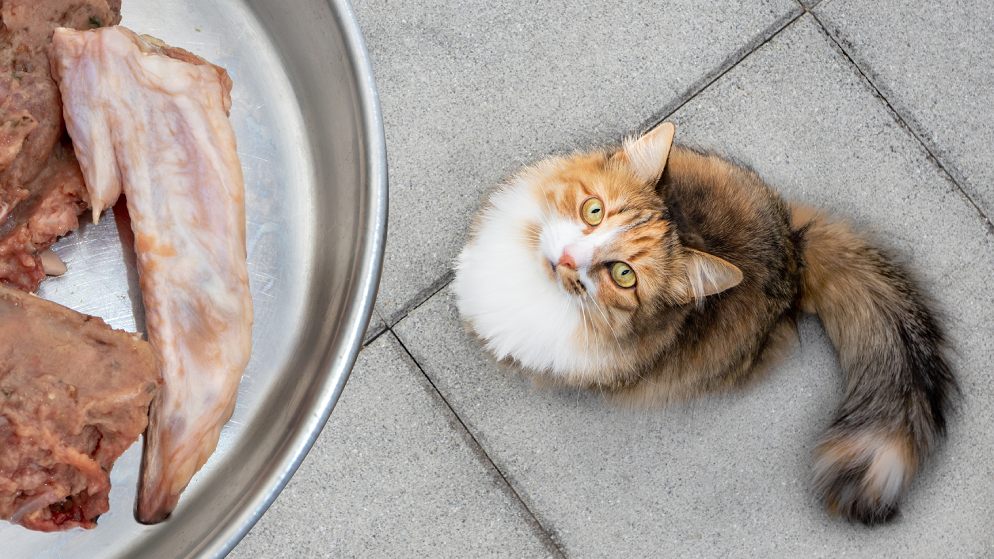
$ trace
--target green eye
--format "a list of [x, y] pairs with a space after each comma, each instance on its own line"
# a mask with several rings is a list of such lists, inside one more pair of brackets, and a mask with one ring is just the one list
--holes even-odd
[[611, 265], [610, 273], [613, 280], [619, 287], [628, 288], [633, 287], [636, 283], [636, 276], [634, 270], [628, 265], [622, 262], [616, 262]]
[[583, 219], [588, 225], [595, 226], [599, 224], [603, 219], [603, 205], [600, 199], [594, 197], [590, 197], [581, 205], [581, 215]]

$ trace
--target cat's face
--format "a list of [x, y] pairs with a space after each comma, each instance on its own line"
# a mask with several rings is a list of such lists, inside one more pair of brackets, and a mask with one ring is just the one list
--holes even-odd
[[642, 326], [651, 323], [664, 309], [688, 304], [696, 293], [687, 269], [696, 258], [681, 245], [655, 188], [672, 141], [672, 126], [626, 143], [622, 149], [545, 160], [528, 168], [491, 194], [478, 216], [471, 237], [458, 259], [454, 288], [461, 315], [499, 359], [510, 358], [530, 370], [582, 383], [601, 383], [610, 372], [622, 372], [637, 365], [632, 346]]
[[633, 315], [661, 300], [668, 304], [676, 303], [671, 268], [679, 262], [672, 256], [677, 248], [675, 234], [665, 217], [664, 208], [652, 185], [645, 184], [629, 171], [628, 166], [617, 154], [596, 153], [545, 162], [525, 184], [537, 201], [540, 217], [527, 232], [526, 242], [545, 265], [548, 278], [557, 285], [565, 298], [583, 311], [598, 312], [600, 320], [587, 320], [594, 329], [609, 326], [618, 334], [627, 334]]

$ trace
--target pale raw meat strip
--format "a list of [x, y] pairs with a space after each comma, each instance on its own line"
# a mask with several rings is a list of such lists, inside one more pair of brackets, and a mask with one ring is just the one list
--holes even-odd
[[52, 67], [63, 97], [65, 119], [94, 205], [111, 205], [122, 187], [132, 222], [149, 338], [161, 362], [164, 386], [151, 407], [137, 511], [139, 521], [150, 523], [163, 520], [174, 508], [182, 491], [216, 448], [221, 428], [233, 411], [238, 383], [250, 357], [252, 310], [247, 277], [243, 183], [233, 130], [227, 116], [231, 83], [225, 71], [183, 51], [117, 26], [84, 32], [59, 28], [53, 38]]

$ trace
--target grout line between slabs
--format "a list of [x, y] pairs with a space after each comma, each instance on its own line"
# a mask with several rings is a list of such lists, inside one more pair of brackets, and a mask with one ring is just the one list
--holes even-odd
[[544, 538], [544, 545], [552, 551], [559, 557], [565, 559], [567, 555], [563, 549], [552, 535], [552, 531], [547, 529], [527, 504], [505, 474], [497, 465], [454, 408], [448, 401], [422, 366], [406, 346], [400, 336], [395, 333], [392, 328], [387, 328], [384, 333], [389, 332], [425, 378], [442, 402], [451, 413], [475, 447], [477, 452], [501, 479], [513, 497], [527, 513], [533, 525], [533, 529], [537, 529]]
[[376, 331], [373, 335], [365, 339], [364, 340], [361, 345], [360, 351], [373, 343], [389, 330], [389, 328], [385, 326]]
[[[674, 104], [649, 117], [640, 128], [646, 130], [656, 126], [709, 88], [713, 84], [757, 50], [770, 41], [807, 12], [802, 4], [800, 10], [795, 14], [786, 17], [770, 26], [767, 30], [773, 29], [767, 36], [758, 42], [749, 44], [732, 54], [726, 61], [727, 67], [721, 68], [726, 64], [721, 65], [715, 75], [710, 78], [705, 77], [688, 88], [688, 94]], [[392, 328], [450, 284], [453, 279], [453, 274], [450, 270], [434, 284], [421, 293], [412, 298], [410, 302], [402, 307], [400, 311], [388, 318], [384, 317], [388, 330]]]
[[[985, 222], [988, 229], [994, 231], [991, 220], [972, 198], [930, 147], [886, 97], [863, 69], [852, 57], [812, 10], [817, 6], [828, 2], [828, 0], [820, 0], [810, 7], [797, 0], [801, 10], [781, 23], [770, 27], [775, 29], [759, 42], [737, 51], [728, 59], [733, 61], [710, 78], [706, 78], [688, 88], [689, 94], [670, 108], [665, 108], [648, 119], [642, 129], [650, 129], [669, 118], [681, 108], [707, 90], [720, 79], [756, 51], [765, 45], [805, 14], [810, 14], [820, 28], [884, 104], [896, 120], [922, 147], [933, 162], [956, 187], [962, 196], [970, 203]], [[527, 504], [507, 477], [490, 456], [476, 437], [393, 329], [400, 322], [448, 286], [454, 279], [451, 271], [440, 278], [435, 285], [428, 288], [392, 317], [385, 320], [386, 326], [362, 345], [367, 346], [388, 332], [394, 338], [425, 378], [468, 436], [480, 454], [501, 478], [512, 495], [527, 512], [535, 526], [546, 539], [546, 544], [560, 557], [567, 557], [564, 550]]]
[[804, 6], [799, 4], [799, 10], [792, 15], [788, 15], [773, 24], [765, 30], [766, 36], [757, 42], [751, 42], [733, 53], [719, 69], [714, 76], [710, 78], [706, 77], [692, 85], [688, 89], [689, 95], [672, 105], [666, 107], [649, 118], [640, 128], [644, 131], [650, 130], [670, 117], [688, 103], [710, 88], [716, 82], [751, 55], [770, 41], [806, 13]]
[[900, 127], [916, 140], [933, 164], [949, 179], [959, 192], [974, 209], [981, 218], [989, 232], [994, 233], [994, 225], [990, 218], [970, 195], [957, 178], [936, 154], [925, 140], [923, 135], [918, 133], [910, 124], [911, 119], [906, 119], [894, 106], [870, 77], [869, 73], [864, 70], [846, 50], [839, 39], [830, 32], [828, 28], [815, 13], [805, 9], [806, 13], [810, 14], [821, 30], [834, 45], [840, 54], [846, 59], [862, 78], [866, 84], [883, 103]]
[[[859, 65], [851, 57], [811, 10], [825, 0], [821, 0], [811, 7], [806, 6], [798, 0], [800, 11], [771, 26], [774, 30], [757, 43], [748, 45], [735, 53], [728, 59], [733, 61], [718, 71], [713, 77], [704, 79], [688, 88], [689, 93], [681, 100], [650, 117], [642, 128], [648, 130], [664, 121], [709, 88], [748, 57], [768, 43], [805, 14], [810, 14], [823, 31], [858, 72], [875, 93], [882, 100], [898, 122], [915, 138], [936, 164], [991, 227], [991, 222], [944, 165], [885, 97]], [[534, 525], [547, 540], [546, 544], [561, 557], [566, 557], [566, 553], [524, 500], [505, 474], [497, 465], [418, 361], [392, 328], [448, 286], [454, 280], [451, 270], [392, 317], [385, 320], [387, 326], [364, 343], [364, 348], [388, 332], [394, 338], [421, 373], [476, 447], [479, 453], [500, 477], [512, 495], [528, 514]]]
[[442, 290], [446, 288], [454, 279], [454, 272], [450, 270], [431, 286], [420, 294], [412, 299], [412, 303], [407, 305], [390, 319], [385, 319], [388, 329], [396, 325]]

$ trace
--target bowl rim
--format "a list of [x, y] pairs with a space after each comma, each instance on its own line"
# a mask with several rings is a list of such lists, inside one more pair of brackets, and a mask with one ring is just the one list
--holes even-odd
[[388, 218], [388, 176], [385, 137], [378, 93], [375, 84], [371, 61], [355, 14], [348, 0], [326, 0], [338, 23], [344, 47], [350, 58], [360, 116], [362, 151], [366, 155], [364, 164], [365, 190], [363, 214], [368, 216], [368, 225], [358, 254], [355, 290], [358, 304], [353, 305], [342, 324], [345, 333], [344, 355], [330, 352], [323, 367], [333, 381], [322, 385], [316, 401], [320, 403], [319, 410], [300, 423], [289, 436], [285, 448], [291, 449], [279, 458], [279, 463], [261, 478], [263, 490], [247, 499], [247, 505], [236, 513], [227, 515], [222, 526], [214, 528], [212, 537], [193, 548], [191, 556], [223, 558], [241, 541], [269, 508], [297, 470], [321, 433], [347, 382], [362, 345], [373, 311], [383, 264]]

